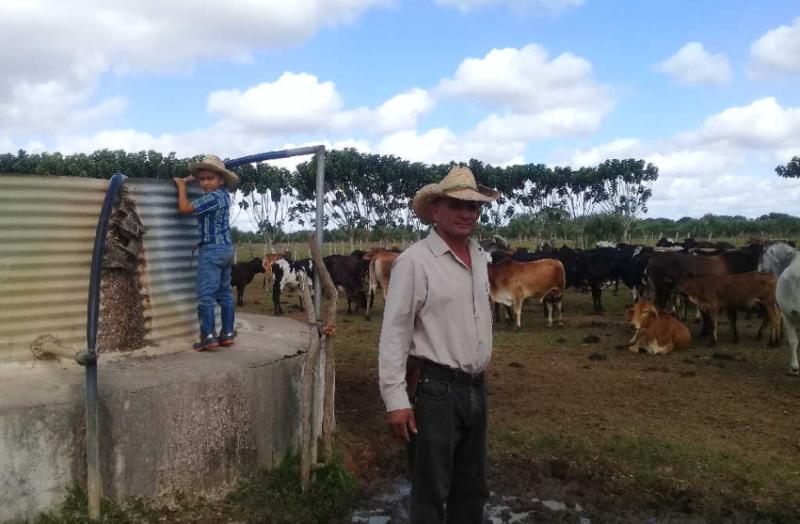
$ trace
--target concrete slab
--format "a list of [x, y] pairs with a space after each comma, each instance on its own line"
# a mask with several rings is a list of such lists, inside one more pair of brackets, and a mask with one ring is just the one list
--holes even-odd
[[[300, 376], [308, 338], [308, 326], [290, 319], [239, 313], [236, 320], [239, 337], [235, 346], [199, 353], [186, 349], [191, 341], [168, 341], [159, 347], [101, 357], [99, 369], [101, 409], [101, 454], [104, 495], [119, 499], [132, 495], [154, 497], [177, 490], [206, 493], [232, 482], [243, 467], [276, 464], [297, 445], [300, 425]], [[83, 387], [84, 369], [67, 359], [0, 365], [0, 521], [29, 517], [58, 505], [70, 485], [85, 485], [85, 404]]]

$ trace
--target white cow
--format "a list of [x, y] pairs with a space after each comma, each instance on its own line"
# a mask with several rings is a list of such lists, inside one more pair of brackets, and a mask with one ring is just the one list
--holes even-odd
[[799, 340], [796, 327], [793, 321], [792, 313], [800, 314], [800, 258], [796, 249], [786, 244], [779, 243], [771, 246], [764, 253], [759, 263], [759, 271], [771, 272], [778, 275], [776, 287], [776, 300], [781, 311], [784, 330], [790, 350], [790, 367], [789, 374], [794, 375], [800, 375], [800, 366], [797, 352]]

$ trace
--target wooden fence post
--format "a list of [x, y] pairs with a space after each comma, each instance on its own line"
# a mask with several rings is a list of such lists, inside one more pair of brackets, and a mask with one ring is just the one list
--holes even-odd
[[[322, 407], [322, 425], [323, 461], [330, 461], [333, 454], [333, 433], [335, 426], [334, 410], [335, 376], [334, 342], [338, 292], [324, 264], [323, 258], [312, 236], [309, 240], [310, 254], [319, 275], [326, 306], [324, 315], [317, 319], [308, 285], [305, 278], [301, 280], [301, 292], [310, 328], [309, 335], [309, 348], [304, 364], [302, 376], [303, 384], [301, 410], [301, 458], [300, 471], [302, 488], [307, 491], [313, 480], [313, 472], [323, 465], [317, 462], [319, 444], [314, 436], [315, 430], [312, 425], [317, 418], [316, 408]], [[320, 357], [325, 359], [323, 397], [320, 402], [315, 401], [314, 394], [316, 381], [314, 372], [318, 365]]]

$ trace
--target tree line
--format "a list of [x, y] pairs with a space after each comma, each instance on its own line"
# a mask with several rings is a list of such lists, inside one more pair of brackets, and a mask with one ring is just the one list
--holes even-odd
[[[574, 168], [533, 163], [498, 167], [473, 159], [467, 163], [480, 183], [497, 189], [500, 193], [498, 201], [484, 208], [480, 224], [483, 233], [498, 232], [512, 237], [533, 238], [569, 238], [581, 247], [596, 238], [625, 240], [657, 235], [730, 236], [749, 235], [796, 236], [800, 229], [797, 218], [779, 214], [769, 214], [754, 220], [743, 217], [707, 215], [698, 219], [685, 217], [676, 221], [662, 218], [644, 219], [658, 173], [658, 167], [641, 159], [610, 159], [596, 166]], [[369, 240], [385, 243], [399, 239], [417, 237], [423, 227], [409, 210], [410, 201], [421, 186], [441, 179], [453, 164], [429, 164], [408, 161], [395, 156], [362, 153], [352, 149], [331, 150], [326, 154], [325, 219], [329, 237], [348, 241]], [[235, 169], [240, 178], [239, 205], [248, 211], [258, 235], [268, 244], [292, 238], [286, 230], [311, 229], [314, 221], [316, 165], [311, 159], [290, 170], [267, 163], [249, 164]], [[28, 153], [21, 150], [14, 154], [0, 154], [0, 173], [16, 173], [105, 178], [119, 172], [133, 178], [169, 179], [188, 174], [188, 163], [201, 157], [178, 158], [175, 153], [165, 154], [153, 151], [127, 152], [120, 150], [100, 150], [90, 154]], [[788, 165], [775, 168], [779, 176], [800, 177], [800, 158], [796, 157]]]

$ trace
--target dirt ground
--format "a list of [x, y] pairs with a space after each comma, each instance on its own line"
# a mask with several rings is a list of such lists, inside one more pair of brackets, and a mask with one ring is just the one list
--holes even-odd
[[[800, 522], [800, 443], [797, 419], [800, 379], [788, 376], [788, 352], [784, 345], [774, 349], [752, 339], [761, 320], [739, 318], [740, 344], [732, 344], [726, 322], [720, 325], [720, 343], [712, 349], [696, 338], [690, 349], [664, 356], [628, 353], [624, 343], [633, 335], [622, 314], [632, 300], [624, 286], [616, 296], [608, 289], [603, 294], [605, 314], [594, 315], [589, 294], [571, 290], [566, 294], [563, 326], [548, 328], [538, 304], [527, 304], [520, 331], [496, 323], [493, 356], [489, 371], [490, 409], [490, 453], [492, 490], [516, 497], [524, 507], [531, 498], [554, 499], [584, 508], [581, 515], [574, 511], [536, 513], [535, 522], [601, 522]], [[377, 387], [377, 344], [381, 315], [381, 300], [371, 322], [358, 315], [346, 315], [342, 297], [337, 331], [337, 410], [338, 438], [348, 466], [370, 494], [405, 473], [404, 447], [389, 436]], [[271, 301], [262, 288], [260, 274], [247, 289], [244, 310], [272, 314]], [[283, 297], [287, 312], [298, 302], [295, 295]], [[700, 325], [688, 322], [695, 338]]]

